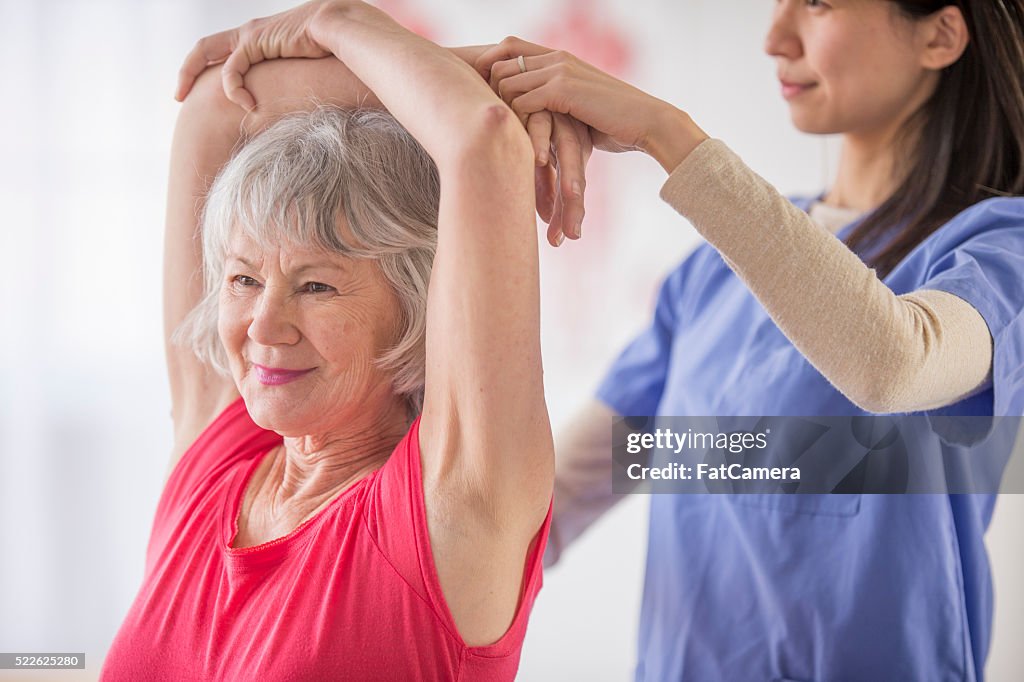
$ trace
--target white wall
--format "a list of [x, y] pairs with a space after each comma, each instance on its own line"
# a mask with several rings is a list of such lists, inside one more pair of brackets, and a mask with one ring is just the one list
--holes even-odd
[[[289, 6], [277, 1], [0, 1], [0, 63], [4, 68], [0, 178], [0, 321], [0, 651], [88, 651], [89, 669], [81, 679], [91, 679], [141, 580], [144, 549], [170, 446], [169, 404], [162, 363], [160, 308], [162, 219], [169, 145], [177, 105], [171, 99], [179, 61], [198, 36]], [[476, 0], [413, 0], [388, 5], [429, 28], [445, 44], [493, 42], [509, 33], [566, 40], [570, 49], [618, 64], [632, 81], [688, 110], [708, 132], [727, 141], [749, 164], [787, 193], [816, 191], [827, 183], [836, 144], [793, 132], [777, 90], [772, 62], [761, 54], [762, 34], [772, 3], [765, 0], [631, 0], [495, 3]], [[603, 367], [648, 318], [656, 281], [696, 243], [695, 234], [656, 198], [663, 174], [652, 161], [635, 155], [592, 162], [586, 240], [543, 255], [544, 339], [549, 400], [556, 426], [591, 393]], [[646, 538], [646, 498], [628, 499], [580, 541], [548, 576], [532, 620], [520, 674], [521, 680], [625, 680], [631, 677]], [[1024, 561], [1020, 532], [1024, 501], [1019, 496], [1001, 500], [989, 539], [996, 575], [997, 619], [990, 680], [1017, 680], [1024, 661], [1019, 645], [1024, 596], [1015, 575]], [[63, 672], [52, 679], [79, 679]]]

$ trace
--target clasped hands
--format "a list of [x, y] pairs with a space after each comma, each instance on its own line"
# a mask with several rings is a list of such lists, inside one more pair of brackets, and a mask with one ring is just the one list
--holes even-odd
[[[479, 54], [472, 66], [519, 118], [529, 134], [536, 157], [535, 178], [537, 213], [548, 226], [547, 240], [558, 247], [565, 238], [581, 238], [587, 165], [593, 148], [615, 152], [638, 150], [653, 154], [652, 131], [667, 122], [666, 114], [683, 112], [603, 72], [568, 53], [510, 37]], [[325, 12], [342, 12], [361, 3], [350, 0], [313, 0], [293, 9], [202, 38], [188, 54], [180, 71], [176, 99], [183, 100], [202, 71], [220, 63], [222, 82], [227, 98], [250, 111], [257, 103], [245, 87], [245, 74], [254, 63], [275, 58], [321, 58], [333, 55], [319, 32]]]

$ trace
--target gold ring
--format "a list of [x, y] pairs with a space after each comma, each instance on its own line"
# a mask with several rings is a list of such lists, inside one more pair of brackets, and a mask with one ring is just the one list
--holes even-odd
[[526, 73], [527, 69], [524, 56], [520, 54], [517, 58], [517, 63], [521, 74], [522, 73]]

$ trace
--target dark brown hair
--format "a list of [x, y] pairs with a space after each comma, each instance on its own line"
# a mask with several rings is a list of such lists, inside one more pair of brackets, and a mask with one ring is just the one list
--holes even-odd
[[845, 241], [854, 252], [873, 251], [866, 260], [883, 278], [920, 242], [962, 210], [988, 197], [1024, 195], [1024, 0], [891, 0], [905, 17], [917, 20], [952, 4], [961, 10], [971, 37], [962, 57], [942, 71], [935, 92], [904, 126], [897, 152], [902, 158], [902, 180], [895, 192], [857, 226]]

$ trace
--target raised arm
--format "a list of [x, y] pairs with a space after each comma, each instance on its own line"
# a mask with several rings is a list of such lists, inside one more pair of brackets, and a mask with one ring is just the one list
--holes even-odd
[[[955, 294], [925, 289], [897, 295], [841, 241], [821, 228], [748, 167], [720, 141], [711, 139], [686, 113], [569, 55], [511, 38], [481, 56], [477, 64], [520, 116], [542, 109], [569, 114], [591, 126], [596, 147], [612, 151], [643, 150], [671, 174], [660, 194], [718, 250], [800, 352], [848, 399], [866, 411], [881, 413], [921, 411], [953, 404], [984, 389], [992, 366], [992, 338], [983, 316], [969, 303]], [[511, 56], [524, 53], [527, 71], [522, 73]]]
[[618, 415], [600, 400], [592, 399], [576, 412], [567, 425], [556, 437], [556, 472], [552, 522], [544, 560], [544, 566], [554, 565], [568, 547], [605, 513], [626, 498], [625, 494], [613, 492], [612, 482], [614, 473], [612, 422]]
[[172, 342], [172, 336], [187, 315], [201, 300], [203, 293], [202, 243], [199, 237], [199, 220], [208, 186], [230, 154], [240, 135], [242, 112], [218, 94], [211, 79], [204, 78], [179, 113], [172, 143], [164, 237], [163, 296], [165, 349], [171, 397], [174, 443], [170, 464], [170, 469], [216, 412], [237, 395], [231, 378], [220, 374], [194, 354], [191, 348]]
[[464, 637], [477, 643], [493, 642], [505, 631], [514, 613], [526, 550], [548, 511], [554, 476], [553, 446], [543, 392], [539, 329], [539, 281], [533, 183], [533, 151], [520, 122], [473, 69], [444, 50], [398, 27], [384, 14], [364, 4], [329, 5], [314, 23], [314, 33], [364, 82], [421, 143], [438, 164], [441, 190], [438, 243], [428, 296], [426, 389], [420, 429], [428, 519], [435, 562], [450, 609]]

